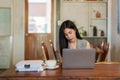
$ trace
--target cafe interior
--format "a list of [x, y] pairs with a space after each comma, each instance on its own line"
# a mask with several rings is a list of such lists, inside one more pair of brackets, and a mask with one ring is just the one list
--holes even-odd
[[119, 17], [120, 13], [120, 4], [119, 0], [0, 0], [0, 53], [0, 69], [8, 69], [16, 64], [20, 61], [25, 60], [40, 60], [55, 59], [59, 62], [62, 63], [62, 57], [60, 53], [59, 46], [59, 30], [61, 23], [65, 20], [71, 20], [76, 24], [80, 34], [81, 35], [83, 39], [85, 39], [89, 41], [91, 45], [91, 47], [96, 49], [95, 63], [104, 62], [118, 62], [119, 64], [120, 58], [120, 46], [119, 42], [120, 38], [120, 22]]

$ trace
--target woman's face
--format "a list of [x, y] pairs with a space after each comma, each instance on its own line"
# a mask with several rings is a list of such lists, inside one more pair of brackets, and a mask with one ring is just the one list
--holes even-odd
[[71, 42], [75, 41], [76, 39], [76, 31], [74, 29], [66, 28], [64, 30], [65, 37]]

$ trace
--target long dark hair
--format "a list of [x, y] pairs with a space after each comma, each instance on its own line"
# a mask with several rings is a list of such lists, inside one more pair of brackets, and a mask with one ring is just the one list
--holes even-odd
[[59, 42], [60, 52], [62, 56], [62, 52], [63, 48], [68, 48], [68, 41], [65, 36], [64, 31], [65, 27], [66, 28], [74, 29], [76, 32], [76, 36], [78, 39], [82, 39], [82, 37], [81, 37], [75, 24], [73, 24], [75, 23], [69, 20], [67, 20], [63, 22], [60, 27], [59, 32]]

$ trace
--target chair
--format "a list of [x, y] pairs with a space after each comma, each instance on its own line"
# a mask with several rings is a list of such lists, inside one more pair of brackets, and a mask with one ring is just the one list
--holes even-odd
[[50, 39], [49, 41], [54, 54], [55, 58], [57, 61], [58, 62], [62, 63], [60, 62], [62, 62], [62, 58], [60, 53], [58, 52], [60, 51], [55, 50], [53, 43]]
[[101, 57], [101, 54], [105, 53], [102, 51], [104, 50], [97, 47], [96, 48], [96, 55], [95, 59], [96, 57], [96, 62], [99, 62]]
[[101, 48], [103, 47], [104, 43], [103, 39], [102, 41], [101, 39], [98, 44], [98, 48], [102, 49]]
[[91, 43], [90, 42], [91, 48], [95, 48], [96, 50], [95, 62], [99, 62], [101, 53], [103, 53], [102, 46], [103, 46], [103, 42], [101, 41], [99, 41], [98, 44]]
[[53, 42], [50, 40], [49, 39], [50, 45], [54, 54], [55, 59], [57, 60], [57, 56], [56, 52], [54, 48]]
[[50, 59], [49, 56], [48, 50], [46, 45], [42, 40], [41, 46], [42, 44], [42, 50], [44, 58], [44, 60], [49, 60]]
[[105, 61], [109, 50], [109, 43], [105, 43], [107, 44], [104, 44], [102, 50], [103, 48], [103, 52], [100, 57], [100, 62], [103, 61]]
[[95, 47], [96, 49], [96, 62], [99, 62], [101, 57], [101, 53], [102, 55], [104, 53], [103, 49], [104, 41], [102, 40], [101, 39]]

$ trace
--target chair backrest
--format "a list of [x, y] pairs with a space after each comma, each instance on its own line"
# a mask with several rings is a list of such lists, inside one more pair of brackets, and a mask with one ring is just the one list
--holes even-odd
[[42, 40], [41, 46], [42, 44], [42, 50], [44, 57], [45, 60], [49, 60], [50, 59], [49, 56], [48, 50], [46, 45]]
[[109, 43], [105, 43], [107, 44], [104, 44], [102, 50], [103, 48], [103, 53], [101, 55], [100, 61], [105, 61], [109, 50]]
[[51, 40], [49, 40], [50, 44], [51, 47], [55, 58], [57, 61], [57, 56], [53, 43]]
[[105, 53], [103, 51], [104, 40], [103, 42], [102, 38], [98, 43], [95, 48], [96, 48], [96, 62], [99, 62], [101, 58], [101, 54]]
[[102, 49], [101, 48], [103, 47], [104, 43], [103, 39], [102, 41], [101, 39], [98, 44], [98, 48]]
[[55, 50], [53, 42], [50, 40], [49, 41], [54, 54], [55, 58], [57, 61], [62, 63], [62, 57], [60, 53], [58, 52], [60, 51]]

